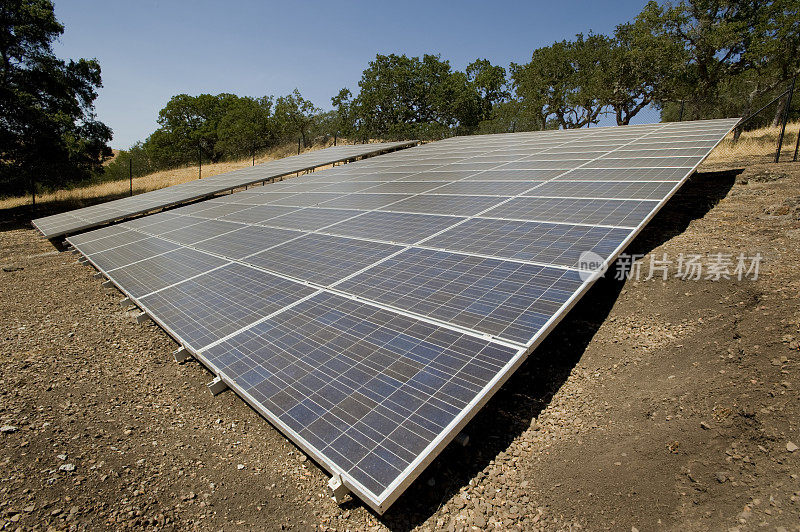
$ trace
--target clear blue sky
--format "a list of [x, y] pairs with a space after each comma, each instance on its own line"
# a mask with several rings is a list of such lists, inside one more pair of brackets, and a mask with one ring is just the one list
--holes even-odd
[[439, 54], [459, 70], [479, 56], [506, 67], [511, 62], [527, 62], [535, 48], [590, 31], [607, 34], [619, 23], [632, 19], [644, 5], [646, 0], [588, 1], [559, 0], [539, 1], [466, 0], [446, 2], [434, 0], [366, 1], [333, 0], [322, 2], [306, 0], [252, 1], [55, 0], [55, 13], [66, 29], [55, 51], [62, 58], [96, 57], [102, 66], [104, 86], [96, 103], [98, 118], [114, 129], [113, 147], [123, 149], [148, 136], [157, 126], [157, 114], [172, 95], [227, 92], [255, 96], [287, 94], [296, 87], [322, 109], [331, 109], [330, 98], [344, 86], [356, 92], [361, 73], [376, 53]]

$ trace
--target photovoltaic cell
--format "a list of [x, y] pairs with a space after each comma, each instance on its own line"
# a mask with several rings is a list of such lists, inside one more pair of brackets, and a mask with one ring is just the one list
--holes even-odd
[[553, 198], [518, 197], [490, 210], [483, 214], [484, 217], [509, 219], [557, 222], [567, 223], [632, 227], [638, 225], [657, 205], [657, 201], [637, 200]]
[[504, 170], [491, 170], [477, 173], [472, 176], [465, 179], [465, 181], [542, 181], [554, 178], [559, 175], [563, 174], [566, 170], [513, 170], [508, 169]]
[[271, 247], [279, 245], [304, 235], [305, 233], [301, 232], [267, 227], [246, 226], [241, 229], [213, 238], [201, 241], [193, 246], [194, 248], [233, 259], [239, 259], [259, 252]]
[[456, 217], [374, 211], [326, 228], [324, 232], [338, 235], [372, 239], [394, 243], [413, 244], [424, 238], [448, 228], [464, 219]]
[[497, 204], [507, 198], [487, 196], [463, 196], [441, 195], [426, 195], [422, 194], [400, 202], [379, 209], [387, 211], [432, 214], [443, 214], [461, 216], [468, 216], [475, 215]]
[[467, 221], [425, 242], [425, 245], [442, 249], [510, 259], [517, 259], [539, 263], [576, 267], [582, 252], [591, 251], [601, 256], [607, 256], [617, 248], [632, 231], [628, 229], [580, 226], [571, 225], [475, 218]]
[[577, 197], [607, 199], [635, 199], [660, 200], [668, 195], [675, 186], [675, 182], [653, 182], [639, 181], [635, 182], [609, 181], [564, 181], [558, 180], [543, 184], [525, 193], [524, 196], [547, 197]]
[[358, 211], [338, 209], [312, 208], [304, 208], [278, 217], [269, 219], [261, 224], [289, 229], [302, 230], [317, 230], [329, 225], [335, 224], [344, 220], [359, 215]]
[[564, 180], [579, 180], [600, 181], [604, 180], [615, 181], [670, 181], [675, 182], [679, 181], [686, 175], [687, 171], [685, 168], [634, 168], [622, 169], [600, 168], [579, 168], [562, 174], [557, 179]]
[[326, 202], [320, 207], [331, 208], [369, 210], [377, 209], [412, 197], [412, 194], [383, 194], [361, 193], [357, 193], [344, 196]]
[[185, 248], [179, 249], [131, 264], [114, 270], [111, 278], [130, 295], [137, 298], [221, 266], [226, 265], [228, 261], [200, 252]]
[[235, 383], [267, 416], [283, 425], [297, 442], [344, 472], [369, 492], [382, 495], [421, 454], [443, 435], [463, 409], [484, 390], [494, 375], [516, 354], [516, 350], [498, 345], [332, 294], [321, 293], [205, 351], [204, 356], [221, 374]]
[[523, 193], [537, 186], [540, 183], [532, 182], [475, 181], [461, 181], [451, 183], [443, 184], [437, 188], [427, 192], [427, 194], [447, 194], [470, 195], [514, 196]]
[[220, 219], [224, 221], [245, 223], [246, 224], [259, 224], [267, 222], [269, 220], [298, 210], [300, 208], [294, 207], [290, 207], [271, 205], [258, 205], [256, 206], [250, 206], [246, 209], [230, 214], [221, 217]]
[[378, 261], [402, 249], [398, 246], [326, 235], [309, 234], [300, 238], [244, 259], [247, 263], [287, 275], [327, 286]]
[[[200, 241], [220, 236], [246, 226], [242, 224], [215, 220], [193, 220], [190, 216], [180, 220], [180, 222], [187, 221], [188, 223], [172, 230], [159, 233], [164, 238], [176, 242], [180, 244], [191, 245]], [[179, 221], [175, 220], [174, 224], [178, 225]], [[147, 231], [146, 227], [143, 231]]]
[[573, 271], [417, 248], [411, 248], [340, 284], [337, 288], [364, 298], [432, 318], [523, 343], [529, 340], [556, 312], [583, 283], [577, 272]]
[[[139, 239], [131, 241], [125, 244], [92, 255], [92, 261], [99, 269], [108, 272], [121, 267], [165, 253], [179, 249], [180, 246], [156, 237], [149, 237], [144, 234], [138, 234]], [[86, 249], [91, 249], [90, 244]]]
[[199, 350], [209, 344], [240, 329], [264, 316], [279, 310], [315, 292], [313, 288], [242, 265], [233, 263], [157, 292], [142, 299], [144, 306], [192, 349]]

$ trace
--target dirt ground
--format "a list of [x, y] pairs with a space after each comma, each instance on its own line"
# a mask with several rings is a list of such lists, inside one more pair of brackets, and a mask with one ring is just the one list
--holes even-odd
[[800, 530], [800, 407], [798, 403], [800, 340], [800, 162], [738, 169], [704, 168], [675, 196], [630, 248], [631, 252], [657, 255], [725, 253], [763, 256], [758, 280], [681, 280], [672, 268], [668, 280], [602, 279], [468, 426], [469, 445], [448, 447], [383, 517], [354, 500], [339, 508], [326, 495], [327, 475], [230, 391], [213, 398], [204, 386], [212, 377], [196, 361], [178, 365], [171, 358], [176, 344], [152, 322], [139, 325], [118, 304], [120, 294], [104, 287], [72, 254], [60, 252], [17, 219], [0, 224], [0, 529], [144, 529], [251, 530], [255, 529], [334, 530], [480, 529], [571, 530]]

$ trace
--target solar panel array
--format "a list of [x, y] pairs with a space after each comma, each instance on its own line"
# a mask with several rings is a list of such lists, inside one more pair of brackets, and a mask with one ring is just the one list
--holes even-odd
[[129, 197], [33, 220], [33, 225], [47, 238], [54, 238], [75, 233], [148, 212], [211, 196], [229, 190], [343, 161], [416, 145], [417, 141], [397, 142], [336, 146], [271, 161], [254, 166]]
[[581, 253], [592, 250], [610, 263], [738, 121], [736, 119], [452, 138], [304, 176], [278, 184], [213, 199], [68, 238], [73, 245], [168, 332], [264, 416], [378, 512], [384, 512], [497, 389], [594, 281], [594, 272], [582, 270]]

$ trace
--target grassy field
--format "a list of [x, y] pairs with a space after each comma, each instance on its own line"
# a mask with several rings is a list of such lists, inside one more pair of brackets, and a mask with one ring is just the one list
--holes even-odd
[[[728, 163], [735, 163], [741, 161], [747, 161], [751, 164], [755, 162], [770, 162], [775, 154], [780, 127], [766, 127], [749, 131], [743, 132], [739, 139], [734, 142], [734, 136], [731, 132], [708, 157], [707, 162], [711, 164]], [[781, 155], [783, 161], [790, 160], [793, 155], [798, 133], [800, 129], [800, 122], [795, 122], [787, 125]], [[763, 157], [764, 161], [760, 161]]]
[[[130, 187], [129, 180], [121, 180], [68, 189], [37, 195], [36, 204], [45, 207], [49, 204], [73, 205], [79, 207], [92, 203], [99, 198], [111, 199], [128, 195]], [[132, 179], [134, 195], [198, 179], [198, 169], [196, 165], [156, 172]], [[252, 157], [243, 160], [203, 164], [202, 169], [202, 177], [208, 177], [253, 165]], [[292, 144], [275, 148], [256, 157], [256, 164], [297, 154], [297, 146]], [[0, 199], [0, 211], [31, 204], [31, 195]], [[332, 141], [325, 144], [315, 144], [304, 151], [311, 151], [324, 148], [332, 145]]]
[[[707, 160], [708, 164], [735, 163], [742, 161], [770, 161], [774, 156], [779, 130], [776, 126], [744, 132], [735, 143], [731, 132], [710, 155]], [[99, 199], [112, 199], [125, 196], [129, 193], [129, 181], [123, 180], [58, 191], [37, 196], [37, 204], [45, 207], [49, 204], [56, 204], [79, 207], [94, 203]], [[134, 195], [197, 179], [198, 173], [197, 165], [162, 171], [135, 178], [133, 182]], [[204, 178], [252, 165], [252, 159], [248, 158], [237, 161], [232, 161], [203, 165], [202, 172]], [[787, 125], [782, 154], [783, 160], [790, 160], [793, 154], [795, 144], [800, 127], [800, 121]], [[296, 149], [293, 144], [276, 148], [257, 157], [256, 164], [296, 154]], [[12, 209], [32, 203], [30, 195], [3, 199], [0, 199], [0, 210]], [[331, 146], [332, 142], [311, 146], [306, 152]]]

